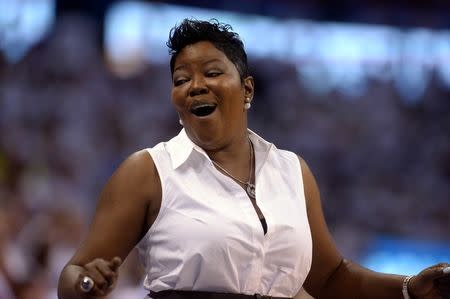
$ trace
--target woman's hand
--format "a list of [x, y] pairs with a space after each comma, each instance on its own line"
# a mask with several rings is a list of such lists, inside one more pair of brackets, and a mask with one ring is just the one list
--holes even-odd
[[409, 281], [408, 288], [409, 293], [413, 299], [450, 299], [450, 265], [447, 263], [441, 263], [425, 269], [415, 276]]
[[[122, 262], [119, 257], [115, 257], [109, 261], [99, 258], [95, 259], [92, 261], [84, 265], [84, 271], [79, 276], [77, 282], [78, 292], [82, 294], [87, 294], [91, 296], [97, 297], [101, 297], [105, 296], [111, 292], [116, 285], [118, 274], [119, 267]], [[89, 290], [83, 290], [81, 283], [85, 277], [92, 279], [93, 283], [93, 287]]]

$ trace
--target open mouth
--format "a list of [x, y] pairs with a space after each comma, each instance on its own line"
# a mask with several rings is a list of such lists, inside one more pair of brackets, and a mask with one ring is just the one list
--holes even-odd
[[193, 114], [199, 117], [202, 117], [207, 116], [213, 113], [218, 105], [214, 104], [203, 103], [201, 104], [193, 105], [190, 110]]

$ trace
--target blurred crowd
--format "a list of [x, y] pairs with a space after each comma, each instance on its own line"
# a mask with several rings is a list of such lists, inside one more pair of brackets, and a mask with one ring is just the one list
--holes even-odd
[[[171, 78], [168, 64], [148, 64], [143, 72], [131, 78], [120, 78], [111, 73], [103, 56], [95, 24], [81, 16], [68, 16], [60, 19], [51, 34], [37, 45], [18, 63], [10, 65], [0, 59], [0, 298], [32, 299], [55, 299], [58, 274], [83, 237], [95, 209], [96, 199], [107, 179], [124, 158], [133, 152], [171, 138], [181, 129], [170, 103]], [[294, 151], [304, 157], [317, 177], [329, 226], [341, 250], [351, 258], [357, 258], [370, 238], [378, 233], [387, 233], [415, 238], [450, 240], [450, 91], [437, 79], [432, 80], [423, 99], [413, 105], [405, 105], [391, 82], [371, 81], [366, 93], [350, 100], [338, 92], [313, 94], [299, 82], [295, 66], [275, 60], [254, 60], [250, 59], [250, 67], [256, 81], [256, 95], [250, 114], [250, 128], [279, 147]], [[142, 298], [145, 293], [140, 285], [144, 277], [134, 251], [122, 267], [118, 291], [111, 298]]]
[[412, 27], [416, 26], [434, 28], [447, 28], [450, 24], [450, 14], [448, 1], [436, 0], [402, 0], [397, 1], [381, 0], [367, 0], [362, 2], [353, 0], [305, 0], [301, 1], [293, 0], [258, 0], [228, 1], [224, 0], [212, 1], [190, 0], [163, 0], [160, 2], [165, 2], [174, 3], [182, 5], [199, 5], [204, 7], [226, 9], [234, 11], [260, 14], [285, 18], [287, 17], [320, 20], [377, 24], [387, 24], [397, 26], [405, 26]]

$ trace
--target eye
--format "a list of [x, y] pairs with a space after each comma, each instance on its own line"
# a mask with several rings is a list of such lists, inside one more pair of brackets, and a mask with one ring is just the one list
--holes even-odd
[[215, 71], [209, 71], [211, 72], [207, 72], [206, 76], [209, 77], [216, 77], [222, 74], [221, 72]]
[[183, 84], [189, 80], [185, 79], [177, 79], [175, 80], [174, 81], [174, 86], [179, 86]]

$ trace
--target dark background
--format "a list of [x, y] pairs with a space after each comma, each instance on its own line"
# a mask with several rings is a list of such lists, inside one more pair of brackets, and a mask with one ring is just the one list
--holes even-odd
[[[277, 17], [282, 18], [301, 18], [320, 21], [352, 22], [374, 24], [381, 24], [404, 27], [450, 28], [450, 3], [445, 0], [402, 0], [398, 1], [378, 0], [357, 1], [353, 0], [334, 1], [330, 0], [305, 0], [301, 1], [273, 0], [253, 0], [231, 1], [223, 0], [211, 1], [203, 0], [191, 1], [151, 1], [156, 2], [215, 9]], [[109, 5], [117, 1], [108, 0], [88, 1], [64, 0], [66, 1], [58, 1], [58, 14], [76, 10], [87, 13], [97, 18], [101, 18]]]

